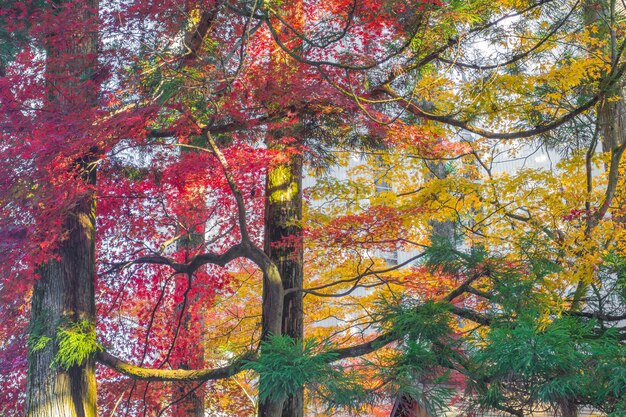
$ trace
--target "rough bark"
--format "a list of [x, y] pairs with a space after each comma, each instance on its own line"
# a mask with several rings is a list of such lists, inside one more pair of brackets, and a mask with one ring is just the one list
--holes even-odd
[[[603, 152], [612, 152], [626, 142], [626, 99], [624, 95], [624, 80], [619, 76], [611, 87], [603, 95], [597, 109], [597, 115]], [[585, 25], [599, 25], [594, 35], [600, 40], [612, 39], [607, 49], [601, 50], [596, 46], [592, 52], [601, 54], [615, 66], [619, 56], [615, 40], [619, 36], [615, 33], [615, 29], [610, 26], [617, 13], [614, 3], [603, 0], [586, 0], [583, 4]]]
[[[303, 272], [302, 219], [302, 171], [303, 167], [301, 154], [291, 154], [285, 163], [277, 164], [269, 168], [267, 177], [265, 215], [265, 230], [264, 251], [277, 267], [279, 272], [284, 290], [303, 287]], [[296, 339], [303, 339], [303, 299], [301, 290], [287, 293], [284, 300], [281, 329], [283, 334]], [[297, 393], [288, 397], [283, 404], [282, 417], [302, 417], [304, 405], [304, 392], [301, 386]]]
[[[282, 283], [283, 291], [303, 287], [303, 266], [302, 217], [302, 175], [303, 163], [301, 151], [303, 132], [296, 120], [294, 125], [268, 132], [268, 148], [278, 150], [281, 154], [282, 160], [270, 166], [267, 174], [264, 222], [264, 252], [276, 267]], [[270, 71], [274, 76], [276, 84], [276, 94], [291, 97], [290, 109], [298, 113], [301, 97], [293, 97], [292, 89], [301, 77], [300, 66], [289, 58], [285, 51], [271, 54]], [[281, 314], [281, 333], [297, 340], [303, 339], [303, 292], [294, 290], [285, 296]], [[259, 417], [302, 417], [304, 413], [304, 389], [300, 386], [296, 393], [280, 400], [270, 401], [259, 405]], [[302, 31], [306, 25], [303, 2], [297, 0], [284, 9], [283, 17], [291, 23], [296, 30]], [[291, 145], [298, 149], [295, 153], [288, 149], [286, 145], [281, 143], [282, 137], [295, 137], [298, 141]], [[290, 47], [297, 51], [303, 47], [302, 39], [297, 37], [290, 40]], [[276, 37], [293, 36], [290, 32], [283, 33], [284, 27], [275, 30]]]
[[[602, 147], [602, 152], [611, 154], [611, 161], [606, 167], [609, 179], [603, 203], [589, 219], [586, 233], [589, 234], [607, 212], [614, 201], [615, 193], [620, 174], [619, 167], [626, 142], [626, 98], [624, 94], [624, 87], [623, 72], [616, 79], [611, 88], [604, 92], [598, 105], [596, 114]], [[611, 19], [615, 17], [615, 10], [610, 11], [616, 4], [603, 0], [586, 0], [583, 4], [583, 17], [586, 25], [600, 24], [594, 36], [600, 39], [604, 38], [617, 39], [614, 29], [604, 23], [611, 23]], [[589, 287], [588, 283], [581, 281], [577, 284], [570, 309], [575, 312], [583, 308], [582, 301]], [[595, 46], [592, 52], [604, 55], [616, 66], [617, 53], [615, 46], [615, 42], [611, 42], [608, 50], [600, 50]]]
[[[64, 369], [55, 362], [58, 351], [57, 337], [60, 328], [77, 323], [86, 323], [89, 331], [95, 331], [94, 265], [95, 261], [95, 172], [94, 161], [99, 150], [92, 148], [86, 153], [75, 157], [75, 181], [89, 188], [64, 216], [63, 229], [66, 235], [57, 250], [58, 257], [39, 266], [38, 271], [40, 276], [35, 285], [32, 298], [30, 334], [31, 349], [29, 355], [26, 413], [27, 417], [96, 417], [96, 395], [95, 356]], [[47, 62], [46, 70], [50, 84], [48, 90], [49, 110], [69, 114], [78, 110], [57, 91], [71, 89], [81, 94], [87, 104], [97, 106], [97, 89], [93, 83], [79, 83], [64, 80], [89, 79], [94, 73], [97, 62], [96, 56], [98, 43], [97, 31], [94, 27], [85, 33], [78, 22], [76, 28], [72, 27], [67, 32], [77, 36], [62, 50], [58, 49], [57, 43], [46, 46]], [[87, 0], [82, 18], [86, 21], [93, 21], [98, 12], [98, 0]], [[49, 5], [54, 12], [77, 6], [66, 0], [57, 0]], [[74, 58], [63, 64], [58, 58], [67, 53]]]
[[27, 386], [27, 417], [90, 417], [96, 415], [96, 395], [95, 358], [90, 358], [81, 364], [75, 365], [66, 370], [59, 367], [54, 362], [58, 349], [56, 341], [59, 327], [71, 323], [87, 322], [95, 324], [94, 281], [94, 262], [95, 210], [93, 194], [85, 197], [65, 220], [65, 229], [69, 232], [69, 236], [59, 249], [60, 260], [49, 261], [39, 268], [40, 276], [35, 285], [32, 300], [30, 339], [34, 342], [48, 340], [43, 348], [30, 352]]
[[[263, 334], [263, 338], [273, 335], [282, 335], [282, 323], [284, 292], [283, 285], [278, 267], [272, 262], [264, 269], [263, 286], [262, 324]], [[259, 404], [258, 409], [258, 417], [279, 417], [282, 415], [283, 405], [287, 399], [284, 398], [271, 398]], [[265, 375], [261, 374], [259, 377], [259, 386], [265, 385]]]
[[[302, 288], [303, 280], [302, 223], [302, 155], [285, 152], [286, 161], [271, 166], [268, 170], [266, 188], [264, 251], [276, 268], [276, 279], [280, 279], [283, 290], [294, 288]], [[281, 314], [280, 332], [295, 339], [303, 339], [303, 305], [302, 292], [296, 291], [285, 296]], [[303, 389], [301, 386], [297, 393], [282, 399], [274, 399], [259, 405], [258, 417], [301, 417], [303, 413]], [[267, 272], [264, 278], [266, 282], [271, 278]], [[270, 144], [270, 147], [280, 147], [280, 145]]]
[[615, 92], [602, 102], [598, 110], [599, 125], [601, 130], [602, 146], [603, 152], [609, 152], [613, 151], [626, 142], [626, 101], [622, 90], [620, 86]]

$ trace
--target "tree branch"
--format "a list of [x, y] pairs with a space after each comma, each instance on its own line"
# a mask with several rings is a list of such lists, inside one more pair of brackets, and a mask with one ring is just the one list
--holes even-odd
[[591, 229], [596, 226], [601, 219], [605, 216], [614, 198], [617, 187], [620, 174], [619, 171], [619, 166], [623, 155], [626, 149], [626, 143], [625, 143], [612, 150], [611, 159], [609, 168], [608, 181], [604, 200], [602, 204], [594, 215], [592, 219], [589, 223], [588, 229]]
[[497, 139], [510, 139], [525, 138], [548, 132], [558, 127], [571, 120], [590, 109], [599, 101], [601, 95], [600, 92], [584, 104], [550, 123], [534, 127], [536, 128], [511, 132], [497, 132], [488, 130], [472, 125], [466, 121], [460, 120], [450, 116], [433, 114], [424, 110], [412, 101], [401, 96], [386, 85], [377, 89], [372, 93], [383, 93], [395, 100], [401, 106], [415, 115], [426, 119], [446, 124], [451, 126], [458, 127], [469, 132], [474, 133], [486, 138]]
[[249, 246], [251, 243], [247, 227], [246, 213], [245, 204], [242, 193], [234, 178], [233, 174], [230, 170], [226, 159], [218, 147], [210, 132], [206, 132], [207, 139], [213, 153], [217, 158], [221, 166], [230, 188], [236, 200], [238, 212], [238, 220], [243, 244]]
[[212, 264], [224, 267], [228, 263], [237, 258], [242, 257], [250, 258], [250, 252], [241, 244], [237, 244], [228, 249], [227, 251], [221, 254], [211, 253], [205, 253], [194, 256], [186, 263], [181, 263], [177, 262], [172, 259], [165, 256], [156, 254], [143, 256], [133, 260], [114, 264], [105, 274], [134, 265], [148, 264], [157, 265], [165, 265], [171, 267], [177, 273], [192, 274], [201, 266], [207, 264]]
[[246, 362], [254, 358], [253, 353], [247, 355], [226, 366], [217, 368], [196, 370], [178, 369], [156, 369], [133, 365], [114, 356], [105, 351], [101, 351], [96, 354], [96, 360], [100, 363], [108, 367], [134, 379], [153, 381], [204, 381], [222, 379], [230, 377], [242, 371]]
[[183, 43], [187, 51], [182, 57], [183, 59], [183, 63], [186, 63], [197, 56], [200, 50], [201, 45], [217, 15], [220, 4], [219, 0], [211, 9], [203, 11], [199, 21], [195, 28], [185, 34]]

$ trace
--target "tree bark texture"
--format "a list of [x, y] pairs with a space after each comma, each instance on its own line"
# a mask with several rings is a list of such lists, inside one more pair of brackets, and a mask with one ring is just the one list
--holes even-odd
[[[31, 347], [39, 343], [36, 349], [30, 349], [27, 383], [26, 417], [96, 417], [96, 396], [95, 356], [66, 369], [59, 367], [55, 360], [58, 352], [57, 338], [60, 328], [73, 324], [86, 323], [89, 331], [95, 331], [95, 183], [96, 179], [95, 166], [98, 150], [92, 147], [87, 153], [74, 156], [75, 181], [82, 186], [87, 185], [86, 190], [64, 216], [62, 223], [65, 236], [56, 251], [57, 259], [51, 259], [38, 267], [39, 277], [35, 284], [31, 303], [30, 336]], [[80, 6], [85, 6], [80, 22], [68, 22], [61, 26], [67, 33], [50, 33], [51, 37], [59, 36], [72, 41], [60, 50], [58, 41], [46, 45], [49, 112], [60, 114], [81, 114], [77, 106], [97, 106], [98, 91], [96, 86], [91, 80], [97, 65], [98, 35], [97, 30], [98, 0], [87, 0]], [[68, 0], [57, 0], [49, 4], [53, 13], [59, 13], [69, 7], [78, 7]], [[81, 104], [77, 105], [58, 92], [65, 90], [81, 95]], [[66, 55], [73, 58], [65, 61], [58, 59]], [[77, 137], [66, 140], [81, 140]]]
[[[302, 154], [294, 153], [286, 156], [286, 161], [273, 165], [268, 169], [266, 189], [265, 222], [265, 233], [264, 250], [273, 263], [277, 266], [284, 290], [303, 287], [303, 265], [302, 222], [302, 171], [303, 167]], [[283, 334], [298, 340], [303, 339], [303, 301], [302, 292], [295, 291], [285, 296], [283, 306], [281, 330]], [[303, 401], [304, 393], [301, 386], [295, 395], [287, 397], [282, 408], [282, 417], [303, 417]], [[270, 417], [263, 408], [265, 406], [260, 406], [259, 416]]]
[[[626, 99], [624, 95], [624, 80], [619, 80], [612, 89], [605, 93], [597, 109], [597, 115], [603, 152], [611, 152], [626, 142]], [[616, 39], [617, 35], [611, 27], [611, 16], [616, 16], [615, 3], [604, 0], [586, 0], [583, 4], [585, 25], [599, 24], [598, 30], [592, 35], [600, 40]], [[615, 42], [611, 41], [606, 50], [596, 47], [590, 52], [602, 55], [608, 60], [615, 63], [618, 55]]]
[[51, 260], [39, 268], [40, 277], [36, 282], [32, 298], [30, 336], [32, 340], [49, 340], [43, 348], [29, 352], [29, 363], [27, 385], [27, 417], [91, 417], [96, 415], [96, 394], [95, 361], [93, 357], [80, 364], [70, 367], [67, 371], [59, 367], [54, 361], [58, 351], [57, 336], [59, 327], [71, 323], [87, 322], [95, 324], [94, 279], [95, 225], [95, 208], [93, 196], [86, 196], [65, 220], [65, 229], [69, 232], [69, 236], [59, 249], [60, 260]]
[[626, 101], [620, 87], [613, 96], [609, 95], [600, 105], [598, 112], [599, 123], [602, 140], [602, 148], [603, 152], [611, 152], [626, 142]]
[[[302, 288], [303, 283], [302, 200], [302, 172], [303, 168], [302, 147], [303, 132], [296, 119], [294, 125], [271, 131], [268, 137], [268, 149], [278, 150], [281, 160], [277, 161], [268, 168], [266, 188], [266, 198], [264, 218], [264, 251], [278, 270], [283, 289]], [[291, 60], [284, 51], [277, 51], [271, 55], [269, 72], [273, 73], [276, 84], [275, 94], [290, 97], [290, 105], [296, 114], [302, 105], [301, 98], [293, 95], [292, 88], [301, 78], [301, 69], [299, 64]], [[297, 340], [303, 339], [303, 294], [299, 290], [285, 296], [282, 311], [281, 333]], [[259, 417], [304, 417], [304, 387], [299, 387], [295, 394], [288, 396], [285, 400], [268, 401], [259, 405]], [[285, 8], [284, 18], [291, 22], [295, 30], [302, 32], [306, 24], [303, 1], [297, 0]], [[302, 52], [303, 41], [297, 37], [289, 40], [290, 49]], [[280, 141], [286, 137], [296, 138], [296, 143], [291, 144], [292, 148]], [[289, 31], [283, 34], [279, 28], [276, 35], [290, 37]]]

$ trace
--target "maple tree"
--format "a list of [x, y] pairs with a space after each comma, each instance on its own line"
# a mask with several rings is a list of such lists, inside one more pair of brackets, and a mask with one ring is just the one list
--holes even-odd
[[[99, 397], [102, 413], [200, 415], [206, 393], [248, 400], [261, 416], [302, 416], [305, 399], [311, 411], [323, 403], [361, 410], [391, 397], [433, 399], [415, 383], [436, 386], [451, 368], [455, 379], [462, 374], [481, 404], [518, 414], [538, 404], [570, 406], [590, 404], [618, 413], [624, 385], [593, 364], [597, 357], [611, 365], [619, 364], [622, 334], [614, 325], [624, 313], [605, 313], [606, 297], [589, 294], [623, 273], [620, 213], [622, 130], [604, 123], [623, 101], [619, 96], [624, 68], [621, 20], [593, 20], [594, 2], [417, 2], [395, 1], [311, 2], [139, 1], [100, 7], [86, 1], [14, 2], [2, 10], [2, 37], [12, 41], [2, 56], [3, 155], [1, 195], [4, 266], [2, 344], [12, 375], [19, 375], [27, 356], [32, 363], [28, 396], [49, 388], [42, 375], [84, 372], [95, 385], [94, 360], [101, 362]], [[558, 171], [497, 175], [492, 168], [500, 142], [541, 135], [572, 148]], [[569, 348], [539, 369], [520, 368], [502, 352], [522, 340]], [[547, 379], [575, 375], [573, 363], [586, 359], [588, 372], [612, 388], [594, 392], [585, 380], [572, 382], [565, 394], [546, 390]], [[346, 182], [323, 176], [310, 190], [313, 205], [302, 199], [304, 165], [321, 171], [337, 163], [351, 168]], [[75, 415], [95, 415], [95, 392], [68, 384]], [[462, 228], [453, 237], [471, 247], [469, 252], [437, 243], [438, 223]], [[420, 253], [394, 266], [386, 265], [379, 253], [418, 249]], [[5, 396], [19, 411], [23, 379], [13, 378]], [[24, 309], [31, 296], [29, 350], [26, 355]], [[452, 141], [456, 127], [482, 136], [473, 140]], [[617, 311], [623, 307], [619, 278], [611, 295]], [[586, 116], [598, 119], [597, 128], [585, 140]], [[81, 294], [51, 314], [53, 300]], [[371, 155], [358, 165], [351, 158], [356, 150]], [[594, 155], [598, 137], [605, 143], [606, 156]], [[608, 167], [593, 180], [593, 163]], [[477, 46], [483, 41], [494, 45], [494, 55]], [[77, 279], [54, 292], [65, 276]], [[610, 32], [611, 45], [593, 34]], [[322, 325], [330, 315], [338, 318], [338, 325]], [[408, 268], [416, 259], [427, 259], [424, 265]], [[41, 317], [47, 317], [46, 332], [39, 330]], [[578, 144], [566, 135], [581, 131]], [[237, 405], [212, 405], [239, 412]], [[258, 392], [250, 385], [258, 374]], [[375, 184], [393, 184], [393, 191]]]

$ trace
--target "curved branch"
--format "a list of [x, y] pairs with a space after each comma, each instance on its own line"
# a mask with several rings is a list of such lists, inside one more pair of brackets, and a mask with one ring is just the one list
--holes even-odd
[[603, 202], [590, 221], [588, 229], [593, 229], [606, 214], [612, 202], [616, 192], [620, 175], [619, 168], [623, 154], [626, 150], [626, 144], [623, 144], [612, 150], [611, 159], [609, 167], [608, 182]]
[[381, 274], [391, 272], [409, 264], [425, 255], [425, 253], [421, 253], [414, 256], [399, 264], [380, 270], [372, 270], [368, 267], [366, 271], [351, 278], [333, 281], [333, 282], [315, 287], [307, 288], [290, 288], [285, 291], [285, 295], [295, 292], [302, 292], [309, 293], [320, 296], [328, 296], [328, 294], [319, 294], [317, 291], [338, 285], [354, 282], [353, 288], [358, 285], [361, 279], [368, 276]]
[[383, 86], [392, 82], [400, 75], [420, 67], [437, 59], [447, 50], [452, 47], [459, 44], [462, 40], [468, 36], [495, 26], [504, 20], [520, 16], [536, 8], [552, 2], [555, 0], [541, 0], [517, 12], [502, 16], [494, 20], [478, 26], [476, 26], [459, 35], [449, 37], [446, 42], [417, 61], [409, 65], [398, 70], [393, 71], [387, 78], [378, 84], [378, 86]]
[[[257, 353], [250, 351], [229, 365], [218, 368], [193, 370], [181, 369], [172, 370], [148, 368], [131, 364], [116, 357], [103, 350], [96, 353], [96, 361], [116, 371], [135, 379], [153, 381], [203, 381], [229, 378], [246, 369], [249, 362], [259, 359]], [[343, 359], [359, 357], [376, 351], [392, 343], [401, 339], [404, 335], [390, 331], [382, 334], [369, 341], [346, 347], [328, 350], [323, 354], [329, 364]], [[490, 317], [468, 309], [451, 306], [451, 313], [483, 325], [490, 325], [492, 321]]]
[[274, 13], [274, 17], [284, 26], [290, 30], [293, 34], [303, 42], [317, 48], [326, 48], [335, 42], [337, 42], [344, 38], [347, 34], [354, 19], [354, 13], [357, 7], [357, 0], [352, 0], [352, 5], [348, 13], [348, 17], [346, 23], [340, 31], [333, 36], [329, 36], [323, 43], [319, 43], [309, 38], [284, 19], [278, 13]]
[[133, 365], [118, 358], [105, 351], [99, 351], [96, 355], [96, 360], [100, 363], [116, 371], [135, 379], [151, 381], [204, 381], [222, 379], [230, 377], [244, 370], [244, 366], [247, 361], [252, 359], [254, 354], [250, 354], [239, 359], [229, 365], [223, 367], [208, 369], [193, 370], [181, 369], [156, 369]]
[[245, 245], [249, 246], [251, 243], [247, 227], [246, 213], [245, 204], [242, 193], [234, 178], [227, 161], [223, 154], [218, 147], [210, 132], [207, 131], [206, 136], [209, 144], [213, 153], [217, 158], [221, 166], [230, 188], [236, 200], [238, 212], [238, 219], [242, 241]]
[[193, 274], [197, 269], [206, 264], [212, 264], [224, 267], [228, 263], [237, 258], [244, 257], [252, 259], [250, 251], [244, 247], [241, 243], [231, 247], [225, 252], [221, 254], [211, 253], [205, 253], [194, 256], [186, 263], [179, 263], [168, 257], [156, 254], [143, 256], [133, 260], [114, 264], [105, 274], [134, 265], [148, 264], [155, 265], [165, 265], [171, 267], [176, 273], [187, 274]]
[[[298, 54], [288, 47], [281, 41], [278, 33], [269, 20], [270, 19], [266, 19], [267, 26], [275, 43], [286, 53], [293, 59], [301, 63], [317, 68], [324, 66], [339, 68], [346, 70], [357, 71], [362, 71], [374, 68], [389, 61], [393, 58], [399, 55], [409, 47], [419, 32], [417, 30], [407, 38], [403, 44], [399, 46], [397, 50], [393, 52], [381, 59], [366, 65], [352, 65], [329, 61], [320, 61], [308, 59], [303, 56]], [[421, 25], [415, 25], [418, 27]]]
[[456, 298], [462, 295], [467, 292], [470, 292], [470, 285], [477, 280], [482, 277], [488, 275], [484, 271], [480, 270], [473, 274], [468, 278], [459, 286], [455, 289], [450, 292], [447, 296], [443, 298], [443, 301], [452, 302]]
[[457, 316], [474, 322], [482, 325], [487, 326], [491, 325], [493, 321], [492, 318], [484, 314], [481, 314], [473, 310], [456, 306], [451, 304], [450, 308], [450, 312]]
[[433, 114], [425, 111], [413, 102], [401, 96], [389, 87], [381, 87], [376, 92], [383, 93], [396, 100], [401, 106], [415, 115], [426, 119], [446, 124], [451, 126], [458, 127], [469, 132], [474, 133], [483, 137], [493, 139], [510, 139], [525, 138], [548, 132], [564, 124], [590, 109], [599, 101], [601, 94], [597, 94], [591, 99], [579, 107], [550, 123], [537, 126], [531, 129], [511, 132], [497, 132], [488, 130], [472, 125], [465, 121], [460, 120], [450, 116]]
[[527, 50], [514, 55], [506, 61], [495, 64], [487, 65], [482, 65], [472, 64], [449, 60], [438, 56], [437, 59], [445, 63], [454, 65], [455, 66], [478, 70], [489, 70], [504, 67], [512, 64], [526, 57], [538, 49], [556, 34], [556, 33], [569, 19], [580, 3], [580, 0], [577, 0], [565, 17], [561, 20], [543, 37], [535, 44]]
[[[157, 369], [134, 365], [118, 358], [103, 350], [96, 353], [96, 360], [103, 365], [120, 373], [137, 380], [156, 381], [203, 381], [225, 379], [233, 376], [246, 369], [246, 364], [257, 359], [257, 353], [249, 352], [229, 365], [217, 368], [192, 370], [184, 369]], [[375, 351], [397, 340], [399, 337], [386, 332], [370, 341], [348, 347], [331, 350], [328, 361], [333, 362], [348, 358], [358, 357]]]
[[389, 344], [399, 339], [399, 335], [389, 332], [378, 336], [370, 341], [347, 347], [330, 350], [328, 353], [333, 353], [331, 362], [337, 361], [343, 359], [352, 358], [362, 356], [373, 352], [388, 345]]
[[605, 314], [595, 312], [573, 311], [567, 311], [562, 313], [565, 315], [592, 319], [596, 319], [600, 321], [611, 322], [617, 322], [621, 321], [626, 320], [626, 314], [617, 315]]

